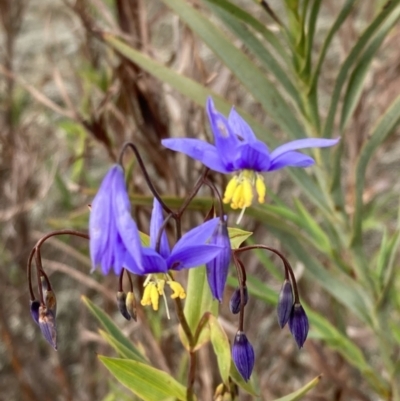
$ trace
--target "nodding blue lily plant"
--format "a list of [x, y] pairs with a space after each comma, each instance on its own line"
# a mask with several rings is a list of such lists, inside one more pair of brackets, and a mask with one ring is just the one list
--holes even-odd
[[287, 167], [307, 167], [314, 164], [314, 159], [307, 155], [297, 152], [297, 150], [307, 148], [319, 148], [332, 146], [338, 143], [339, 139], [306, 138], [292, 141], [280, 146], [271, 152], [265, 143], [257, 139], [253, 131], [243, 118], [238, 114], [234, 107], [227, 118], [216, 110], [212, 98], [208, 97], [206, 108], [214, 138], [215, 144], [213, 145], [201, 140], [189, 138], [174, 138], [162, 140], [162, 144], [169, 149], [181, 152], [201, 162], [210, 169], [223, 174], [233, 173], [234, 177], [230, 180], [225, 191], [223, 202], [229, 204], [234, 209], [244, 209], [252, 204], [254, 186], [258, 197], [258, 203], [265, 203], [266, 188], [263, 177], [260, 173], [278, 170]]
[[[188, 341], [192, 364], [199, 336], [208, 315], [206, 310], [197, 327], [191, 328], [179, 301], [187, 296], [183, 287], [176, 279], [174, 272], [205, 265], [209, 287], [213, 298], [222, 302], [231, 260], [236, 267], [239, 285], [230, 302], [231, 312], [239, 315], [238, 331], [232, 347], [232, 359], [245, 381], [249, 381], [255, 362], [254, 350], [244, 331], [244, 314], [248, 299], [245, 267], [238, 255], [253, 249], [263, 249], [273, 252], [281, 258], [285, 267], [285, 285], [278, 304], [278, 318], [281, 328], [287, 324], [299, 347], [303, 346], [308, 334], [308, 319], [301, 304], [295, 276], [287, 259], [276, 249], [260, 244], [246, 246], [232, 250], [226, 215], [222, 203], [229, 203], [233, 209], [244, 209], [252, 204], [254, 186], [260, 203], [265, 202], [266, 188], [261, 173], [280, 169], [284, 167], [306, 167], [315, 163], [312, 158], [297, 151], [304, 148], [333, 146], [339, 140], [309, 138], [289, 142], [270, 152], [266, 144], [257, 139], [249, 126], [232, 107], [228, 119], [215, 109], [211, 97], [207, 102], [207, 111], [215, 141], [214, 145], [200, 140], [187, 138], [162, 140], [165, 147], [176, 151], [180, 151], [201, 162], [210, 169], [225, 174], [233, 172], [234, 176], [229, 182], [223, 198], [214, 184], [207, 178], [208, 170], [203, 173], [177, 212], [172, 211], [162, 200], [154, 188], [136, 146], [132, 143], [125, 144], [120, 154], [120, 164], [113, 165], [105, 176], [92, 203], [89, 221], [89, 234], [70, 230], [55, 231], [42, 238], [31, 252], [28, 263], [28, 271], [32, 318], [40, 327], [43, 335], [53, 347], [57, 348], [56, 313], [55, 294], [41, 264], [39, 248], [44, 241], [54, 235], [73, 235], [90, 240], [90, 254], [93, 270], [99, 267], [104, 275], [114, 272], [119, 278], [119, 288], [117, 294], [117, 305], [123, 316], [129, 320], [132, 316], [136, 321], [136, 304], [131, 277], [128, 273], [131, 288], [127, 295], [123, 290], [123, 276], [125, 272], [146, 276], [141, 304], [158, 310], [160, 297], [164, 299], [168, 318], [169, 314], [164, 289], [166, 285], [170, 287], [171, 298], [176, 299], [177, 316]], [[131, 206], [127, 190], [122, 162], [123, 152], [128, 147], [132, 148], [143, 171], [147, 183], [154, 196], [150, 225], [149, 246], [143, 246], [137, 226], [131, 215]], [[219, 217], [211, 219], [188, 231], [171, 248], [165, 230], [168, 219], [173, 218], [180, 227], [182, 214], [203, 185], [208, 185], [219, 200], [220, 210]], [[36, 299], [31, 280], [31, 267], [33, 256], [37, 266], [38, 280], [45, 284]], [[194, 371], [191, 367], [189, 383], [195, 382]], [[163, 210], [169, 215], [164, 219]]]

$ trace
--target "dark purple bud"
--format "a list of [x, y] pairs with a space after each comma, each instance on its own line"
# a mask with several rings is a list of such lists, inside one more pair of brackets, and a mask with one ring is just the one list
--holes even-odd
[[223, 248], [216, 258], [206, 264], [208, 281], [211, 292], [214, 298], [222, 302], [223, 294], [227, 278], [231, 257], [231, 246], [226, 221], [222, 221], [220, 220], [210, 240], [210, 244], [217, 245]]
[[56, 328], [55, 317], [52, 311], [41, 305], [39, 308], [39, 317], [38, 321], [42, 334], [51, 346], [57, 351], [57, 335]]
[[124, 292], [118, 291], [117, 294], [117, 304], [120, 312], [125, 319], [129, 320], [131, 319], [131, 315], [128, 312], [126, 304], [126, 295]]
[[309, 324], [307, 316], [303, 308], [300, 303], [294, 303], [289, 319], [289, 328], [299, 348], [302, 348], [305, 341], [307, 337], [309, 329]]
[[289, 280], [285, 280], [283, 284], [279, 295], [278, 308], [277, 307], [278, 320], [280, 327], [283, 328], [289, 320], [293, 305], [293, 295], [292, 286]]
[[[236, 288], [231, 297], [229, 304], [230, 311], [234, 314], [238, 314], [240, 311], [241, 295], [240, 288]], [[244, 305], [246, 305], [248, 301], [248, 293], [247, 288], [245, 285], [243, 288], [244, 301]]]
[[248, 340], [246, 336], [243, 331], [238, 331], [235, 337], [234, 343], [232, 349], [232, 357], [236, 367], [239, 372], [243, 378], [247, 382], [251, 375], [254, 366], [255, 358], [254, 350], [252, 346]]
[[127, 294], [125, 303], [127, 311], [132, 318], [133, 318], [136, 322], [137, 318], [136, 299], [133, 292], [129, 291]]
[[39, 314], [40, 302], [36, 300], [31, 300], [30, 303], [30, 312], [33, 319], [36, 323], [37, 324], [39, 325]]

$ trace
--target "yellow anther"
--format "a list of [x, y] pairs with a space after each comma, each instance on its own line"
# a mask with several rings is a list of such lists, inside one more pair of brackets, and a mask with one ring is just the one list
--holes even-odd
[[173, 293], [171, 296], [172, 299], [178, 298], [183, 299], [186, 297], [186, 294], [181, 284], [175, 281], [167, 281], [167, 283], [170, 287], [173, 292]]
[[239, 182], [237, 176], [235, 176], [229, 181], [224, 194], [223, 202], [226, 203], [230, 203], [231, 200], [234, 194]]
[[151, 290], [154, 285], [153, 283], [150, 283], [145, 287], [144, 291], [143, 296], [141, 300], [141, 305], [145, 306], [150, 305], [151, 305]]
[[243, 197], [242, 204], [241, 208], [251, 206], [253, 198], [253, 188], [251, 183], [249, 179], [244, 179], [243, 184]]
[[157, 283], [157, 288], [159, 295], [163, 295], [164, 292], [165, 280], [158, 280]]
[[243, 195], [243, 184], [241, 181], [237, 187], [234, 193], [232, 198], [231, 207], [234, 209], [240, 208], [241, 206]]
[[266, 186], [264, 182], [264, 178], [261, 175], [257, 174], [256, 183], [256, 190], [258, 197], [258, 202], [260, 203], [264, 203], [265, 201], [266, 190]]
[[151, 283], [151, 291], [150, 293], [151, 303], [153, 310], [157, 311], [159, 306], [159, 299], [160, 295], [156, 285], [153, 283]]

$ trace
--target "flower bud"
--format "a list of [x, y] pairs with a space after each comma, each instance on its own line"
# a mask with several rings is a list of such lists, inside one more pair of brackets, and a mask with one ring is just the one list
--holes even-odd
[[309, 329], [309, 324], [307, 316], [303, 308], [300, 303], [295, 303], [292, 308], [292, 310], [289, 319], [289, 328], [299, 348], [303, 348], [302, 347], [307, 337]]
[[129, 313], [127, 309], [126, 302], [126, 295], [124, 292], [120, 291], [118, 291], [117, 294], [116, 299], [117, 297], [117, 304], [120, 312], [125, 319], [129, 320], [131, 319], [131, 315]]
[[36, 300], [31, 300], [30, 303], [30, 312], [32, 317], [35, 322], [35, 323], [39, 325], [39, 314], [40, 302]]
[[[240, 288], [236, 288], [231, 297], [229, 304], [230, 311], [234, 314], [238, 314], [240, 311], [241, 295]], [[243, 285], [244, 305], [246, 305], [248, 301], [248, 294], [247, 287]]]
[[222, 302], [222, 299], [228, 273], [231, 257], [231, 245], [226, 221], [220, 220], [213, 233], [210, 240], [210, 244], [221, 246], [222, 249], [218, 256], [206, 264], [208, 281], [211, 292], [214, 298]]
[[289, 280], [285, 280], [282, 286], [279, 296], [278, 306], [277, 311], [278, 317], [278, 321], [281, 328], [285, 326], [289, 319], [292, 310], [293, 304], [293, 297], [292, 286]]
[[43, 336], [54, 349], [57, 350], [57, 336], [55, 318], [53, 312], [45, 306], [41, 305], [39, 307], [39, 313], [38, 322]]
[[125, 302], [126, 307], [127, 311], [132, 318], [136, 321], [137, 319], [137, 317], [136, 300], [133, 292], [129, 291], [127, 294]]
[[254, 350], [252, 346], [248, 340], [246, 336], [243, 331], [238, 331], [235, 337], [234, 343], [232, 349], [232, 357], [236, 367], [238, 371], [246, 382], [248, 381], [251, 375], [254, 365], [255, 359]]
[[51, 288], [49, 287], [47, 279], [43, 276], [41, 276], [41, 279], [43, 294], [44, 301], [46, 306], [49, 311], [50, 309], [55, 317], [56, 315], [57, 307], [57, 303], [55, 294]]

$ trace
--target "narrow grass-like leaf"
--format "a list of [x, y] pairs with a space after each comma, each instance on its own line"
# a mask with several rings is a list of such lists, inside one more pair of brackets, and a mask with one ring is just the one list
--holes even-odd
[[352, 246], [356, 247], [361, 245], [362, 237], [362, 225], [363, 203], [362, 197], [364, 189], [365, 175], [368, 163], [373, 154], [381, 143], [392, 133], [394, 132], [394, 128], [400, 123], [400, 97], [399, 95], [380, 119], [369, 137], [369, 139], [363, 146], [357, 163], [356, 172], [356, 193], [355, 210], [353, 222], [353, 229]]
[[323, 375], [319, 375], [303, 387], [300, 389], [288, 395], [278, 399], [273, 400], [275, 401], [294, 401], [299, 400], [312, 389], [319, 383]]
[[377, 31], [385, 19], [390, 15], [400, 2], [400, 0], [393, 0], [385, 7], [382, 10], [375, 18], [360, 37], [343, 63], [336, 80], [334, 91], [332, 96], [327, 119], [325, 124], [323, 137], [331, 137], [334, 127], [334, 120], [342, 89], [346, 81], [347, 76], [350, 70], [369, 41]]
[[137, 354], [133, 352], [125, 345], [120, 342], [114, 337], [108, 333], [100, 329], [99, 332], [101, 336], [119, 355], [121, 357], [142, 362], [142, 363], [147, 362], [142, 356], [142, 358], [138, 358]]
[[103, 356], [99, 356], [100, 360], [119, 382], [145, 401], [162, 401], [174, 397], [179, 400], [186, 401], [186, 388], [165, 372], [139, 362], [130, 360], [122, 359], [110, 358]]
[[303, 136], [304, 129], [297, 120], [285, 101], [274, 85], [270, 82], [255, 64], [241, 51], [234, 46], [231, 41], [204, 16], [185, 1], [163, 0], [163, 2], [175, 12], [215, 53], [249, 91], [261, 104], [265, 110], [276, 123], [292, 138], [298, 138]]
[[352, 73], [348, 83], [343, 102], [340, 125], [340, 129], [343, 131], [350, 119], [358, 103], [363, 89], [363, 85], [373, 59], [385, 38], [393, 26], [398, 21], [400, 14], [400, 7], [391, 14], [383, 24], [360, 58]]
[[108, 315], [93, 303], [86, 297], [82, 295], [81, 299], [93, 315], [100, 323], [107, 333], [108, 333], [131, 352], [132, 354], [136, 355], [136, 360], [144, 362], [147, 362], [145, 358], [129, 340], [119, 329]]
[[205, 0], [208, 4], [212, 4], [216, 7], [218, 7], [235, 18], [239, 21], [244, 23], [252, 28], [261, 34], [271, 45], [280, 56], [284, 59], [287, 64], [290, 64], [289, 56], [275, 34], [268, 29], [265, 25], [244, 10], [243, 8], [239, 7], [227, 0]]
[[209, 6], [219, 17], [231, 31], [235, 35], [239, 38], [248, 49], [252, 52], [254, 56], [258, 58], [269, 73], [273, 74], [277, 80], [291, 97], [294, 101], [298, 109], [302, 110], [302, 101], [298, 91], [289, 77], [289, 72], [284, 70], [274, 57], [269, 51], [261, 42], [257, 37], [252, 34], [248, 28], [233, 17], [223, 9], [212, 5], [214, 1], [206, 0], [202, 0], [210, 5]]

